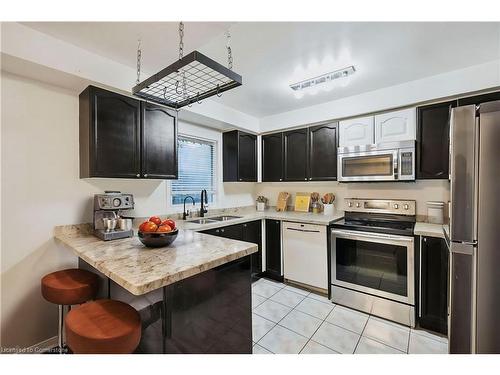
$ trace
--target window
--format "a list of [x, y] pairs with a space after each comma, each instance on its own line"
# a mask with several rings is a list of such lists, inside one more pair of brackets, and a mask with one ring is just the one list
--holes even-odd
[[185, 136], [178, 136], [178, 180], [172, 180], [171, 189], [171, 202], [173, 205], [182, 204], [185, 197], [189, 195], [193, 197], [196, 203], [200, 203], [200, 194], [203, 189], [207, 190], [208, 202], [214, 202], [216, 191], [215, 173], [216, 143]]

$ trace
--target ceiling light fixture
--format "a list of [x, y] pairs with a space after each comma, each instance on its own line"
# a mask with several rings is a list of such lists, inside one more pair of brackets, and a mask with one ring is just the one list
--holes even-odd
[[183, 39], [184, 33], [184, 24], [180, 21], [179, 28], [179, 59], [167, 67], [140, 83], [141, 63], [142, 52], [139, 44], [137, 52], [137, 81], [132, 90], [132, 94], [143, 99], [177, 109], [196, 102], [201, 104], [201, 100], [215, 95], [222, 96], [222, 92], [232, 89], [242, 84], [242, 76], [232, 71], [233, 59], [229, 32], [226, 33], [227, 42], [226, 46], [228, 58], [228, 68], [222, 65], [197, 51], [192, 52], [185, 56]]
[[356, 70], [353, 65], [345, 68], [334, 71], [312, 78], [301, 81], [290, 85], [290, 88], [294, 90], [294, 91], [298, 91], [306, 89], [334, 81], [334, 80], [342, 78], [347, 77], [353, 74]]

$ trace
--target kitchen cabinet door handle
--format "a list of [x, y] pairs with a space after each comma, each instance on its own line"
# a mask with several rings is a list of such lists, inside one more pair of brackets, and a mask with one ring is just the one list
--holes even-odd
[[[421, 243], [419, 255], [419, 313], [418, 315], [420, 319], [422, 316], [422, 249], [423, 251], [422, 243]], [[422, 236], [421, 239], [423, 242], [427, 242], [425, 236], [422, 240]]]

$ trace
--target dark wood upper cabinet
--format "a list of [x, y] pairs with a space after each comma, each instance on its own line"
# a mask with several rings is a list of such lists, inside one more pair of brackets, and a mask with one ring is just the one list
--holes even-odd
[[90, 86], [81, 93], [79, 98], [80, 146], [80, 178], [97, 177], [137, 178], [140, 171], [140, 133], [141, 111], [140, 102], [131, 98], [94, 87]]
[[246, 182], [257, 182], [257, 136], [255, 135], [235, 130], [233, 131], [223, 133], [223, 182]]
[[448, 283], [448, 250], [445, 242], [442, 238], [426, 237], [421, 237], [421, 244], [420, 284], [419, 325], [423, 328], [429, 329], [443, 334], [447, 334], [447, 304], [448, 299], [447, 295]]
[[332, 124], [327, 124], [315, 126], [309, 128], [309, 172], [308, 176], [309, 180], [337, 180], [337, 149], [338, 123], [330, 123]]
[[262, 136], [262, 182], [278, 182], [283, 180], [283, 133], [276, 133]]
[[145, 178], [173, 179], [177, 178], [178, 167], [177, 154], [177, 117], [176, 112], [160, 106], [145, 102], [142, 102], [142, 173]]
[[476, 104], [476, 105], [487, 102], [491, 101], [500, 100], [500, 91], [495, 92], [483, 94], [482, 94], [469, 97], [463, 98], [458, 99], [458, 104], [459, 106], [463, 106], [472, 104]]
[[451, 108], [456, 107], [457, 101], [450, 101], [448, 102], [440, 103], [427, 106], [419, 107], [417, 113], [417, 143], [416, 174], [417, 179], [448, 179], [449, 175], [449, 131]]
[[165, 179], [177, 177], [177, 119], [175, 114], [166, 108], [146, 103], [133, 98], [95, 87], [90, 85], [80, 94], [79, 103], [80, 178], [100, 177], [111, 178], [160, 178]]
[[239, 132], [239, 155], [238, 159], [239, 165], [238, 164], [239, 181], [257, 181], [257, 135]]
[[308, 181], [308, 128], [303, 128], [285, 132], [283, 134], [284, 156], [284, 181]]

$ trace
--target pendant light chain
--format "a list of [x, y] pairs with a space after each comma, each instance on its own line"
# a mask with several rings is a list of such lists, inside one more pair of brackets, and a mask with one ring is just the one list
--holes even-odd
[[228, 68], [232, 70], [233, 64], [233, 60], [231, 46], [230, 44], [231, 40], [231, 36], [229, 31], [227, 31], [226, 34], [226, 45], [228, 56]]
[[137, 56], [137, 75], [136, 84], [139, 84], [140, 80], [141, 66], [141, 59], [142, 55], [141, 46], [141, 39], [138, 39]]
[[[182, 21], [179, 24], [179, 60], [183, 58], [184, 46], [183, 40], [184, 34], [184, 25]], [[182, 95], [185, 99], [188, 97], [186, 79], [184, 70], [181, 70], [182, 82]]]
[[184, 25], [182, 21], [179, 24], [179, 39], [180, 37], [179, 46], [179, 60], [183, 58], [184, 42], [183, 44], [184, 30]]

